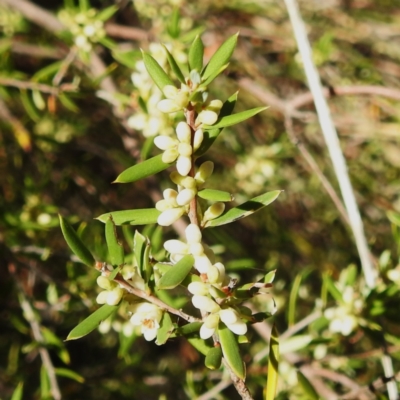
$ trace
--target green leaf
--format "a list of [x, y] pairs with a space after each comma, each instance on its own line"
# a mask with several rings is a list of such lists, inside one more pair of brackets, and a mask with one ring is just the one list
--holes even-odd
[[83, 243], [75, 231], [69, 223], [60, 215], [59, 216], [61, 229], [65, 240], [72, 251], [83, 263], [93, 268], [95, 264], [95, 260], [90, 252]]
[[156, 343], [157, 345], [161, 345], [165, 344], [173, 332], [173, 324], [170, 316], [168, 312], [164, 312], [162, 319], [160, 322], [160, 327], [157, 332], [157, 336]]
[[399, 227], [400, 227], [400, 214], [393, 211], [388, 211], [387, 214], [387, 216], [390, 221], [390, 222]]
[[71, 99], [69, 96], [64, 93], [60, 93], [58, 96], [58, 98], [63, 105], [64, 107], [70, 111], [77, 113], [80, 109]]
[[274, 281], [276, 273], [276, 269], [271, 271], [270, 271], [265, 275], [264, 279], [264, 283], [272, 283]]
[[55, 368], [55, 371], [56, 375], [65, 377], [76, 381], [80, 383], [84, 383], [85, 379], [82, 376], [75, 372], [69, 369], [63, 368]]
[[323, 281], [326, 286], [329, 292], [336, 301], [342, 304], [343, 304], [343, 296], [339, 289], [336, 286], [332, 280], [329, 275], [325, 274], [323, 276]]
[[179, 80], [181, 82], [185, 84], [186, 83], [185, 78], [180, 68], [174, 58], [165, 45], [163, 45], [164, 48], [166, 52], [168, 61], [171, 68], [174, 73]]
[[221, 67], [228, 63], [232, 55], [237, 43], [238, 33], [227, 39], [218, 49], [211, 58], [209, 62], [202, 72], [202, 77], [205, 81], [209, 76], [213, 75], [216, 71], [220, 70]]
[[154, 58], [149, 54], [143, 51], [142, 50], [142, 55], [145, 66], [150, 76], [154, 82], [159, 88], [162, 92], [165, 85], [170, 85], [174, 86], [174, 83]]
[[[196, 156], [200, 156], [206, 152], [211, 146], [222, 131], [222, 127], [221, 129], [215, 129], [204, 131], [204, 138], [200, 147], [195, 153]], [[220, 118], [231, 115], [233, 111], [238, 97], [238, 93], [236, 92], [226, 100], [221, 109], [219, 116]]]
[[297, 376], [298, 382], [305, 393], [307, 399], [312, 400], [319, 400], [320, 398], [315, 389], [309, 380], [299, 371], [297, 371]]
[[132, 50], [124, 51], [118, 49], [114, 49], [112, 53], [113, 58], [120, 63], [127, 67], [131, 69], [135, 69], [137, 61], [141, 58], [140, 56], [140, 52], [136, 50]]
[[212, 348], [208, 351], [208, 352], [205, 359], [205, 366], [210, 369], [213, 370], [219, 369], [221, 365], [222, 359], [222, 350], [220, 346], [216, 346]]
[[179, 8], [175, 8], [172, 13], [169, 19], [170, 22], [167, 27], [167, 30], [170, 36], [175, 39], [179, 37], [180, 31], [180, 25], [179, 27], [180, 17]]
[[206, 356], [208, 354], [209, 350], [213, 348], [209, 343], [202, 339], [198, 337], [188, 337], [187, 339], [190, 344], [194, 347], [202, 354]]
[[142, 278], [144, 278], [147, 283], [151, 273], [149, 263], [150, 242], [147, 237], [143, 236], [139, 231], [135, 231], [133, 245], [134, 255], [139, 272]]
[[275, 398], [278, 381], [279, 353], [279, 344], [278, 333], [276, 329], [275, 325], [273, 325], [271, 334], [269, 355], [268, 366], [268, 376], [266, 390], [266, 400], [274, 400]]
[[121, 225], [125, 224], [136, 225], [144, 225], [156, 223], [157, 219], [161, 212], [154, 208], [150, 209], [144, 209], [130, 210], [116, 211], [109, 213], [105, 213], [96, 218], [94, 218], [104, 223], [106, 223], [110, 215], [112, 214], [115, 225]]
[[246, 375], [245, 370], [245, 366], [241, 356], [236, 336], [233, 332], [229, 330], [227, 326], [221, 322], [218, 328], [218, 333], [220, 342], [222, 349], [223, 355], [226, 361], [232, 370], [240, 379], [244, 380]]
[[66, 340], [75, 340], [85, 336], [97, 328], [100, 323], [105, 320], [117, 310], [119, 306], [112, 306], [105, 304], [97, 310], [75, 327], [69, 334]]
[[252, 109], [248, 110], [228, 116], [224, 116], [219, 118], [214, 125], [204, 125], [201, 127], [205, 130], [220, 128], [222, 128], [234, 125], [244, 121], [261, 112], [267, 109], [269, 107], [259, 107]]
[[167, 164], [162, 161], [162, 153], [156, 156], [144, 161], [129, 168], [122, 172], [116, 179], [113, 183], [130, 183], [147, 177], [155, 174], [164, 170], [169, 167], [173, 163]]
[[228, 202], [233, 200], [233, 196], [230, 193], [223, 191], [211, 189], [203, 189], [197, 193], [199, 197], [200, 197], [207, 200], [215, 201]]
[[195, 333], [199, 332], [200, 329], [203, 323], [201, 322], [193, 322], [179, 327], [177, 331], [178, 334], [182, 335], [186, 335]]
[[182, 259], [178, 261], [175, 265], [162, 276], [158, 283], [158, 289], [171, 289], [177, 286], [184, 280], [191, 270], [194, 264], [194, 257], [191, 255], [185, 255]]
[[105, 233], [108, 250], [110, 257], [112, 265], [116, 267], [121, 266], [124, 262], [124, 251], [123, 246], [119, 243], [117, 235], [116, 227], [113, 220], [112, 214], [111, 213], [106, 223], [105, 229]]
[[19, 383], [15, 389], [12, 395], [11, 400], [22, 400], [23, 394], [23, 387], [24, 383], [23, 382], [19, 382]]
[[205, 227], [213, 227], [222, 225], [230, 223], [238, 220], [254, 213], [264, 207], [270, 204], [278, 197], [281, 192], [280, 190], [275, 190], [256, 197], [238, 206], [227, 211], [219, 217], [209, 221], [205, 225]]
[[118, 10], [118, 7], [113, 5], [114, 6], [110, 6], [100, 11], [96, 16], [96, 20], [100, 20], [104, 22], [105, 21], [112, 17]]
[[203, 67], [204, 47], [203, 43], [199, 35], [197, 35], [194, 40], [189, 50], [188, 61], [189, 67], [189, 71], [196, 70], [200, 73], [201, 72]]
[[206, 80], [202, 81], [201, 85], [202, 87], [206, 87], [218, 76], [229, 67], [229, 63], [228, 63], [222, 66], [207, 78]]
[[304, 334], [306, 335], [296, 335], [288, 338], [284, 340], [280, 343], [280, 354], [285, 354], [299, 351], [309, 345], [313, 339], [312, 335], [308, 335]]

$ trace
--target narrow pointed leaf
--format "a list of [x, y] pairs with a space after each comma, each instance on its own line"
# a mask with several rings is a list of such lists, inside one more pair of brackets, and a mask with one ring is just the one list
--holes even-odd
[[343, 296], [339, 289], [336, 286], [328, 274], [324, 274], [323, 279], [323, 281], [325, 285], [329, 292], [336, 301], [342, 304], [343, 302]]
[[122, 245], [119, 243], [116, 228], [111, 213], [110, 216], [106, 223], [105, 229], [105, 233], [108, 250], [112, 265], [118, 267], [124, 263], [124, 251]]
[[210, 189], [204, 189], [198, 192], [198, 196], [204, 199], [213, 201], [228, 202], [233, 200], [233, 196], [228, 192], [218, 190]]
[[156, 345], [161, 345], [165, 344], [170, 337], [173, 332], [173, 324], [170, 316], [168, 312], [165, 312], [160, 323], [160, 327], [157, 332]]
[[186, 335], [196, 333], [198, 333], [202, 325], [202, 322], [193, 322], [179, 327], [177, 333], [181, 335]]
[[[179, 21], [180, 23], [180, 14], [179, 9], [178, 7], [173, 10], [172, 15], [170, 15], [169, 21], [170, 21], [167, 27], [167, 30], [169, 34], [172, 38], [178, 38], [180, 34], [180, 30], [181, 32]], [[182, 38], [181, 41], [182, 43]]]
[[220, 128], [222, 128], [230, 126], [235, 125], [246, 120], [259, 113], [267, 109], [269, 107], [258, 107], [238, 113], [232, 115], [220, 117], [214, 125], [204, 125], [201, 127], [205, 130]]
[[279, 342], [278, 333], [276, 329], [275, 324], [272, 329], [270, 343], [269, 357], [268, 364], [268, 373], [266, 391], [266, 400], [274, 400], [275, 398], [278, 381], [279, 354]]
[[218, 49], [211, 58], [209, 62], [202, 73], [203, 81], [213, 74], [229, 61], [232, 55], [237, 43], [238, 33], [237, 33], [226, 40]]
[[187, 339], [190, 344], [194, 347], [202, 354], [206, 356], [209, 350], [213, 348], [212, 347], [209, 343], [202, 339], [198, 337], [188, 337]]
[[213, 227], [222, 225], [227, 224], [233, 222], [250, 215], [254, 213], [264, 207], [272, 203], [278, 197], [281, 192], [280, 190], [275, 190], [256, 197], [238, 206], [227, 211], [219, 217], [209, 221], [205, 225], [205, 227]]
[[199, 73], [201, 72], [203, 67], [204, 47], [203, 43], [200, 37], [200, 36], [197, 35], [194, 40], [189, 50], [188, 60], [189, 66], [189, 71], [196, 69]]
[[206, 79], [202, 81], [201, 86], [207, 87], [212, 81], [224, 71], [228, 68], [229, 64], [228, 62], [227, 64], [223, 65]]
[[[211, 146], [222, 131], [222, 127], [221, 129], [212, 129], [204, 132], [204, 138], [200, 147], [195, 153], [196, 156], [200, 156], [206, 152]], [[236, 92], [225, 101], [219, 115], [220, 118], [231, 115], [233, 111], [238, 97], [238, 93]]]
[[172, 55], [169, 51], [166, 46], [163, 46], [166, 52], [168, 61], [171, 68], [174, 73], [179, 80], [180, 82], [185, 83], [185, 78], [181, 70], [176, 61]]
[[23, 388], [24, 384], [23, 382], [19, 382], [19, 383], [15, 389], [12, 395], [11, 400], [22, 400], [23, 396]]
[[205, 359], [205, 366], [210, 369], [213, 370], [219, 369], [221, 365], [222, 359], [222, 350], [220, 346], [216, 346], [211, 349], [208, 352]]
[[155, 174], [164, 170], [173, 164], [164, 163], [162, 160], [162, 153], [156, 156], [130, 167], [121, 173], [116, 179], [113, 183], [130, 183], [147, 177]]
[[220, 342], [222, 349], [223, 355], [226, 361], [232, 370], [240, 379], [244, 380], [246, 375], [244, 363], [240, 354], [239, 346], [235, 334], [227, 328], [225, 324], [220, 323], [218, 329], [218, 333]]
[[105, 304], [100, 308], [93, 313], [74, 328], [69, 334], [66, 340], [75, 340], [80, 338], [88, 334], [98, 327], [101, 322], [105, 320], [117, 310], [119, 306], [112, 306]]
[[194, 257], [191, 255], [186, 255], [179, 261], [169, 270], [162, 276], [158, 283], [158, 289], [171, 289], [177, 286], [184, 280], [191, 270], [194, 264]]
[[312, 400], [319, 400], [320, 398], [311, 382], [299, 371], [297, 371], [297, 376], [298, 382], [305, 393], [307, 399]]
[[110, 6], [99, 12], [96, 16], [96, 20], [106, 21], [107, 20], [113, 16], [118, 10], [119, 9], [117, 6], [113, 5], [114, 6]]
[[98, 220], [104, 223], [106, 223], [110, 215], [112, 215], [114, 222], [117, 226], [125, 224], [136, 225], [146, 225], [156, 223], [157, 219], [161, 212], [154, 208], [150, 209], [142, 209], [130, 210], [116, 211], [109, 213], [103, 214], [96, 218]]
[[63, 368], [55, 368], [55, 371], [56, 375], [65, 377], [77, 381], [75, 382], [84, 383], [85, 379], [82, 376], [75, 372], [69, 369]]
[[145, 66], [150, 76], [154, 82], [159, 88], [162, 92], [165, 85], [170, 85], [174, 86], [174, 83], [154, 58], [149, 54], [143, 51], [142, 50], [142, 55]]
[[150, 245], [148, 238], [147, 238], [137, 231], [135, 231], [133, 246], [134, 251], [134, 255], [139, 272], [142, 278], [144, 278], [147, 282], [149, 277], [148, 274], [149, 255]]
[[60, 215], [59, 216], [61, 229], [65, 240], [72, 251], [82, 262], [88, 266], [93, 267], [95, 264], [95, 260], [90, 252], [83, 243], [79, 237], [76, 232], [68, 222]]

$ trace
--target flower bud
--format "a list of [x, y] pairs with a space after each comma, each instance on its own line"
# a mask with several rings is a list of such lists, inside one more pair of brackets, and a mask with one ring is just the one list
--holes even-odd
[[163, 92], [166, 98], [172, 100], [176, 97], [179, 91], [175, 86], [171, 85], [167, 85], [163, 87]]
[[173, 100], [167, 99], [163, 99], [165, 100], [161, 100], [157, 105], [157, 107], [161, 112], [166, 113], [171, 113], [176, 112], [182, 109], [183, 108], [179, 105]]
[[218, 118], [218, 114], [216, 112], [209, 110], [205, 110], [201, 111], [198, 115], [195, 121], [195, 125], [198, 126], [201, 124], [212, 125], [216, 122]]
[[181, 206], [183, 206], [189, 204], [196, 194], [196, 191], [195, 191], [191, 189], [183, 189], [178, 195], [176, 199], [177, 204]]
[[192, 298], [192, 303], [194, 307], [200, 309], [200, 310], [212, 313], [220, 310], [220, 308], [218, 304], [210, 298], [206, 296], [202, 295], [194, 295]]
[[204, 295], [204, 296], [208, 295], [208, 287], [205, 283], [201, 282], [191, 282], [188, 286], [188, 288], [189, 292], [195, 295]]
[[191, 243], [189, 247], [189, 252], [194, 256], [200, 256], [204, 255], [204, 250], [202, 245], [200, 244], [202, 243]]
[[237, 322], [240, 318], [238, 314], [235, 310], [231, 308], [226, 308], [228, 309], [222, 309], [220, 312], [220, 317], [222, 321], [223, 322], [227, 325], [229, 325]]
[[213, 112], [219, 113], [223, 105], [222, 101], [218, 99], [213, 99], [215, 100], [210, 101], [209, 105], [205, 108], [208, 110], [215, 111]]
[[177, 185], [182, 186], [186, 186], [182, 184], [183, 180], [187, 178], [182, 176], [176, 171], [173, 171], [170, 175], [170, 177], [171, 181]]
[[225, 208], [225, 204], [221, 202], [217, 202], [212, 205], [204, 212], [203, 221], [208, 221], [214, 219], [218, 217], [223, 213]]
[[179, 240], [174, 239], [172, 240], [168, 240], [164, 243], [164, 247], [168, 252], [172, 254], [174, 253], [183, 254], [187, 254], [188, 252], [188, 245], [185, 243]]
[[186, 122], [180, 121], [182, 122], [179, 122], [176, 128], [176, 133], [178, 138], [180, 142], [189, 143], [190, 143], [191, 135], [191, 130], [189, 126]]
[[159, 135], [154, 138], [154, 143], [158, 148], [162, 150], [166, 150], [178, 144], [178, 141], [168, 136], [163, 135]]
[[155, 204], [155, 208], [159, 211], [162, 212], [170, 208], [171, 207], [167, 200], [163, 199], [159, 201]]
[[189, 176], [185, 176], [180, 182], [180, 185], [188, 189], [196, 189], [197, 186], [196, 183], [195, 179]]
[[201, 242], [202, 236], [200, 229], [197, 225], [193, 224], [190, 224], [186, 227], [185, 232], [187, 241], [189, 244], [192, 243], [199, 243]]
[[120, 302], [123, 296], [124, 290], [120, 287], [119, 286], [117, 287], [111, 291], [108, 291], [107, 294], [107, 298], [106, 303], [111, 306], [116, 305]]
[[115, 287], [115, 283], [109, 280], [107, 277], [100, 275], [97, 279], [97, 283], [100, 288], [107, 290], [111, 290]]
[[105, 291], [100, 292], [96, 298], [96, 302], [99, 304], [106, 304], [108, 295], [108, 291], [105, 290]]
[[192, 147], [190, 144], [186, 143], [179, 143], [178, 148], [178, 153], [182, 156], [186, 157], [190, 157], [193, 151]]
[[203, 141], [204, 138], [204, 134], [202, 129], [198, 129], [198, 131], [197, 129], [194, 135], [193, 148], [194, 152], [195, 151], [198, 149]]
[[201, 82], [201, 77], [199, 73], [196, 69], [194, 69], [190, 71], [189, 76], [191, 82], [195, 85], [199, 85]]
[[192, 166], [191, 159], [190, 157], [183, 156], [179, 156], [177, 160], [177, 162], [176, 166], [177, 170], [181, 175], [186, 176], [190, 171]]
[[215, 283], [219, 282], [220, 277], [220, 273], [217, 267], [213, 266], [212, 266], [208, 269], [207, 274], [208, 281], [212, 284], [216, 284]]
[[163, 196], [166, 201], [170, 204], [173, 205], [176, 201], [176, 200], [178, 193], [176, 190], [168, 188], [163, 191]]
[[203, 163], [202, 163], [197, 172], [195, 176], [196, 181], [200, 182], [198, 183], [203, 183], [212, 175], [214, 167], [214, 163], [211, 161], [207, 161]]
[[207, 273], [209, 268], [212, 266], [211, 262], [207, 256], [205, 255], [201, 255], [203, 256], [199, 256], [195, 257], [195, 261], [194, 266], [200, 273]]
[[185, 212], [184, 208], [182, 207], [178, 207], [180, 208], [173, 208], [165, 211], [160, 214], [157, 220], [157, 223], [162, 226], [169, 226], [178, 220]]
[[189, 102], [190, 95], [189, 91], [183, 91], [181, 90], [177, 95], [175, 99], [174, 98], [175, 103], [179, 108], [180, 109], [186, 108]]
[[179, 155], [178, 150], [175, 148], [168, 148], [162, 155], [162, 161], [165, 163], [171, 163], [175, 161]]

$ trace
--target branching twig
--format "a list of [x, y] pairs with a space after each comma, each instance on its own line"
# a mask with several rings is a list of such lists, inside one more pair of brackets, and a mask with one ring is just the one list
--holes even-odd
[[59, 86], [52, 86], [35, 82], [29, 81], [23, 81], [11, 78], [0, 77], [0, 85], [14, 87], [25, 90], [27, 89], [40, 91], [40, 92], [54, 95], [58, 95], [62, 92], [76, 92], [77, 90], [76, 85], [70, 83], [66, 83]]

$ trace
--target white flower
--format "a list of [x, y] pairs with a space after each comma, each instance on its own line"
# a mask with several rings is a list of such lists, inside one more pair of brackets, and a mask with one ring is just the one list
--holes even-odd
[[201, 124], [212, 125], [217, 121], [219, 114], [223, 104], [220, 100], [213, 100], [209, 103], [210, 104], [204, 108], [198, 115], [195, 121], [195, 126], [197, 127], [201, 125]]
[[163, 313], [161, 309], [157, 306], [153, 304], [149, 303], [141, 303], [132, 305], [131, 310], [133, 314], [129, 321], [135, 326], [141, 326], [141, 332], [144, 336], [148, 342], [156, 338], [157, 332], [160, 327], [160, 323]]
[[177, 88], [171, 85], [167, 85], [163, 88], [163, 92], [166, 97], [166, 99], [160, 101], [157, 106], [159, 110], [165, 113], [171, 113], [176, 112], [185, 108], [186, 108], [189, 102], [190, 95], [190, 91], [187, 85], [182, 84], [181, 89], [177, 89]]

